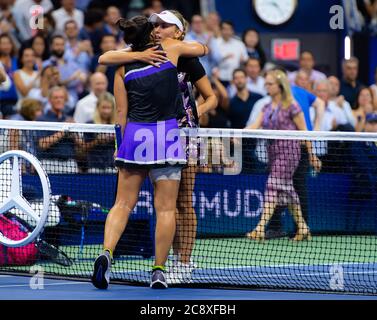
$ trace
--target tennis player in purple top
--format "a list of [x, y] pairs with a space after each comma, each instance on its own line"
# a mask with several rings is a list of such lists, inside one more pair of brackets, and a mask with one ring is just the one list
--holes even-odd
[[[116, 156], [116, 164], [119, 170], [117, 194], [115, 203], [108, 216], [105, 227], [104, 244], [104, 250], [96, 260], [92, 280], [93, 284], [98, 288], [106, 289], [110, 280], [110, 270], [112, 254], [127, 224], [129, 216], [137, 202], [139, 190], [148, 173], [154, 186], [154, 205], [157, 213], [155, 261], [152, 271], [151, 288], [167, 288], [165, 276], [165, 265], [174, 237], [176, 224], [175, 217], [177, 199], [182, 167], [186, 162], [185, 153], [179, 135], [178, 119], [183, 109], [183, 103], [178, 82], [176, 65], [180, 56], [194, 57], [208, 54], [207, 46], [195, 42], [185, 43], [177, 40], [167, 39], [160, 43], [161, 49], [166, 52], [167, 59], [157, 67], [141, 62], [130, 63], [118, 68], [114, 81], [114, 92], [117, 108], [117, 121], [120, 126], [123, 137]], [[124, 35], [125, 42], [132, 46], [133, 51], [141, 51], [153, 46], [151, 39], [151, 33], [154, 26], [143, 16], [137, 16], [129, 20], [121, 19], [118, 24]]]

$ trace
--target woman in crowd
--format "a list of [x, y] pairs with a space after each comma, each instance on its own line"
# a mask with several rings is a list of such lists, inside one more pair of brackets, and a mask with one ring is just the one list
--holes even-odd
[[366, 115], [374, 112], [375, 111], [373, 103], [373, 92], [371, 88], [369, 88], [365, 87], [360, 90], [357, 96], [356, 103], [354, 107], [353, 108], [353, 114], [356, 120], [356, 126], [355, 128], [356, 132], [362, 132], [364, 131]]
[[260, 42], [260, 36], [258, 32], [254, 29], [246, 29], [242, 35], [242, 39], [247, 49], [248, 54], [250, 58], [255, 58], [259, 60], [261, 64], [261, 68], [263, 69], [265, 65], [266, 61], [266, 55], [264, 50]]
[[22, 99], [28, 96], [29, 93], [32, 88], [38, 88], [40, 85], [40, 73], [34, 69], [36, 61], [34, 51], [32, 48], [25, 48], [20, 51], [20, 58], [19, 60], [21, 68], [14, 73], [14, 81], [17, 89], [18, 99], [17, 110], [20, 108]]
[[[297, 233], [293, 240], [300, 241], [310, 238], [310, 230], [303, 217], [300, 204], [299, 198], [293, 184], [293, 175], [299, 163], [301, 155], [300, 140], [271, 140], [268, 145], [268, 155], [270, 168], [270, 172], [267, 183], [264, 198], [264, 208], [262, 216], [254, 231], [248, 233], [247, 238], [255, 240], [264, 240], [266, 227], [270, 220], [277, 206], [287, 206], [293, 216], [297, 226]], [[266, 77], [266, 88], [273, 101], [263, 108], [256, 121], [247, 129], [288, 130], [307, 130], [303, 113], [301, 109], [293, 98], [287, 76], [281, 71], [269, 71]], [[309, 155], [309, 160], [316, 171], [319, 171], [321, 164], [318, 158], [313, 154], [311, 143], [307, 142], [307, 146]]]
[[18, 98], [13, 78], [14, 73], [18, 68], [16, 53], [16, 48], [14, 43], [9, 35], [5, 34], [0, 34], [0, 61], [2, 64], [4, 69], [9, 77], [11, 83], [10, 87], [6, 90], [0, 90], [0, 98], [1, 102], [0, 107], [0, 111], [5, 119], [9, 118], [11, 116], [16, 113], [16, 106]]

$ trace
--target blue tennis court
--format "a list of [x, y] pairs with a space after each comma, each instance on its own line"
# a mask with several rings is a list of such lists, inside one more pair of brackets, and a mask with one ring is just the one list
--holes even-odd
[[265, 291], [243, 290], [194, 289], [182, 288], [171, 288], [167, 290], [158, 291], [145, 287], [122, 285], [110, 285], [109, 290], [99, 290], [93, 287], [91, 283], [87, 282], [44, 279], [44, 289], [34, 290], [30, 288], [30, 277], [0, 275], [0, 299], [3, 300], [106, 300], [377, 300], [377, 296], [355, 295], [331, 294], [309, 293], [283, 292]]

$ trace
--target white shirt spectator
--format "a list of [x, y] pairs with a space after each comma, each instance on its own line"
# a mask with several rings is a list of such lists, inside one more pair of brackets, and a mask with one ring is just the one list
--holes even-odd
[[247, 50], [243, 42], [237, 39], [232, 38], [228, 41], [226, 41], [221, 37], [217, 39], [216, 38], [218, 49], [222, 54], [222, 59], [219, 65], [219, 76], [220, 80], [225, 81], [232, 81], [232, 74], [235, 69], [239, 68], [242, 60], [246, 61], [248, 58]]
[[62, 6], [61, 8], [56, 10], [52, 12], [52, 15], [56, 23], [56, 30], [62, 33], [64, 32], [64, 25], [67, 21], [72, 20], [76, 22], [79, 29], [80, 30], [83, 26], [84, 20], [84, 16], [83, 12], [78, 9], [74, 9], [72, 15], [66, 11]]
[[[250, 92], [257, 93], [263, 96], [266, 96], [267, 94], [265, 87], [265, 81], [264, 77], [260, 76], [259, 76], [256, 81], [254, 81], [249, 77], [248, 76], [247, 83], [247, 88]], [[236, 87], [232, 84], [228, 87], [228, 94], [230, 99], [232, 98], [236, 95], [237, 91]]]
[[30, 11], [31, 7], [37, 5], [41, 6], [43, 8], [43, 12], [46, 13], [54, 8], [50, 0], [43, 0], [38, 4], [32, 0], [17, 0], [12, 10], [12, 13], [19, 31], [20, 37], [22, 41], [30, 39], [38, 30], [32, 30], [30, 26], [31, 17], [32, 15]]
[[[18, 72], [24, 85], [27, 86], [31, 85], [35, 80], [34, 88], [38, 88], [40, 85], [40, 80], [36, 78], [38, 77], [38, 71], [32, 71], [34, 72], [30, 75], [21, 69], [15, 72]], [[20, 110], [21, 106], [22, 99], [26, 97], [27, 96], [23, 96], [21, 92], [16, 88], [17, 96], [18, 96], [18, 100], [16, 108], [18, 110]]]
[[96, 95], [92, 92], [91, 93], [80, 100], [78, 102], [75, 109], [74, 118], [75, 122], [80, 123], [86, 123], [90, 121], [93, 121], [94, 111], [95, 113], [96, 106], [98, 99]]
[[[330, 108], [329, 109], [329, 105], [328, 105], [325, 110], [322, 120], [320, 124], [320, 131], [331, 131], [335, 128], [337, 124], [336, 119], [336, 114], [337, 112], [339, 116], [339, 114], [336, 109]], [[328, 141], [313, 141], [312, 144], [313, 151], [315, 155], [319, 156], [323, 156], [327, 154], [328, 152]], [[315, 110], [314, 108], [310, 108], [310, 118], [313, 125], [314, 125], [315, 117]]]
[[334, 101], [329, 101], [328, 106], [328, 107], [334, 115], [337, 123], [337, 125], [344, 125], [349, 124], [355, 127], [356, 123], [356, 120], [354, 116], [353, 117], [352, 109], [350, 105], [347, 101], [344, 100], [342, 107], [339, 107], [337, 103]]

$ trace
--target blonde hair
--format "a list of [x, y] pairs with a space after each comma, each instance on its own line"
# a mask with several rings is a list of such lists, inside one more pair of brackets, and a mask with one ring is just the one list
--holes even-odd
[[20, 113], [25, 119], [30, 121], [35, 120], [35, 116], [37, 112], [38, 111], [42, 111], [43, 107], [40, 101], [34, 99], [26, 98], [22, 100], [21, 104]]
[[282, 99], [282, 105], [284, 109], [289, 108], [292, 104], [294, 100], [291, 89], [289, 81], [286, 74], [283, 71], [279, 70], [274, 70], [267, 72], [267, 75], [271, 75], [275, 80], [279, 86], [281, 91]]
[[181, 35], [177, 40], [183, 41], [189, 28], [189, 23], [183, 16], [179, 11], [175, 10], [167, 10], [169, 11], [175, 15], [181, 22], [183, 26], [184, 30]]
[[98, 97], [98, 101], [97, 102], [96, 107], [93, 118], [93, 122], [96, 124], [102, 124], [102, 121], [99, 109], [103, 102], [110, 102], [112, 107], [112, 114], [110, 120], [110, 124], [115, 124], [115, 101], [114, 97], [111, 93], [107, 92], [105, 92]]

